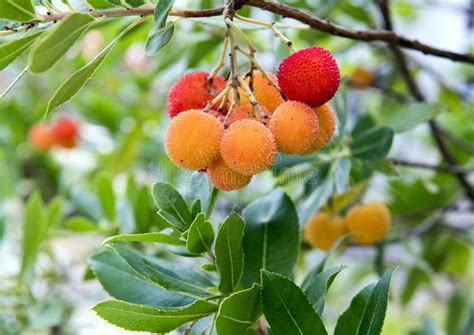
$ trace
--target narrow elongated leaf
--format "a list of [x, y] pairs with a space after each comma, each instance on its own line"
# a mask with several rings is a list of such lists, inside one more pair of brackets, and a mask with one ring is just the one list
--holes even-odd
[[207, 288], [214, 286], [212, 282], [206, 277], [198, 272], [188, 268], [178, 268], [167, 262], [146, 256], [123, 246], [117, 244], [112, 246], [115, 251], [136, 271], [143, 276], [156, 283], [165, 289], [174, 291], [180, 294], [196, 298], [211, 296]]
[[133, 234], [125, 234], [113, 236], [108, 238], [104, 240], [103, 245], [115, 242], [151, 242], [160, 243], [178, 246], [184, 246], [185, 242], [176, 238], [176, 237], [166, 234], [158, 232], [151, 232], [153, 233]]
[[383, 124], [386, 126], [391, 128], [397, 133], [405, 132], [430, 119], [435, 117], [441, 113], [442, 113], [444, 109], [442, 105], [437, 103], [412, 103], [414, 104], [409, 104], [406, 108], [402, 108], [394, 111], [391, 111], [385, 119], [384, 117]]
[[265, 316], [271, 328], [273, 334], [278, 335], [298, 334], [305, 335], [320, 335], [327, 334], [322, 321], [298, 286], [289, 279], [277, 274], [262, 270], [261, 274], [262, 278], [262, 305]]
[[60, 197], [58, 196], [51, 200], [47, 207], [46, 213], [47, 221], [49, 228], [56, 227], [58, 227], [62, 222], [64, 218], [63, 208], [64, 202], [64, 200]]
[[366, 160], [374, 160], [381, 159], [385, 158], [391, 147], [392, 142], [393, 138], [393, 132], [390, 128], [386, 127], [375, 127], [377, 128], [372, 128], [367, 131], [362, 133], [359, 137], [354, 138], [351, 148], [352, 154], [354, 157]]
[[148, 55], [152, 55], [158, 52], [167, 45], [168, 45], [172, 38], [174, 34], [175, 28], [175, 22], [169, 23], [163, 28], [159, 30], [148, 38], [145, 49]]
[[43, 203], [39, 193], [34, 193], [28, 200], [25, 212], [25, 218], [23, 224], [22, 258], [21, 268], [20, 270], [19, 281], [21, 281], [27, 269], [33, 264], [39, 250], [41, 243], [44, 239], [47, 233], [48, 226], [43, 209]]
[[35, 18], [36, 16], [34, 8], [31, 0], [2, 0], [0, 3], [0, 18], [2, 18], [11, 20], [24, 22]]
[[359, 334], [358, 333], [363, 314], [369, 301], [375, 286], [375, 283], [367, 286], [358, 293], [352, 300], [349, 307], [344, 313], [340, 315], [333, 335]]
[[33, 73], [40, 73], [45, 71], [52, 67], [74, 44], [90, 27], [95, 20], [91, 15], [83, 13], [73, 13], [68, 15], [44, 35], [41, 40], [36, 43], [29, 56], [29, 71]]
[[[153, 185], [152, 192], [153, 197], [156, 204], [159, 209], [164, 212], [170, 215], [176, 219], [171, 222], [175, 225], [178, 230], [184, 231], [188, 229], [192, 221], [191, 214], [189, 208], [181, 195], [174, 187], [167, 183], [162, 182], [158, 182]], [[168, 219], [168, 215], [164, 216]]]
[[159, 30], [165, 27], [167, 18], [169, 13], [171, 10], [173, 6], [175, 1], [173, 0], [161, 0], [155, 8], [154, 15], [154, 22], [155, 20], [154, 26], [150, 33], [151, 35], [154, 31]]
[[244, 254], [243, 253], [242, 240], [244, 233], [244, 228], [245, 224], [242, 218], [235, 214], [231, 214], [223, 221], [219, 228], [216, 240], [215, 249], [216, 264], [220, 279], [219, 290], [224, 293], [228, 293], [232, 292], [239, 282], [242, 275], [243, 263]]
[[150, 201], [150, 195], [149, 188], [145, 185], [140, 188], [138, 192], [134, 198], [129, 200], [133, 204], [133, 208], [135, 217], [135, 221], [137, 232], [141, 232], [144, 233], [150, 231], [150, 227], [152, 223], [152, 205]]
[[46, 114], [48, 114], [56, 108], [68, 101], [77, 94], [77, 93], [88, 81], [98, 69], [120, 38], [142, 21], [136, 21], [136, 22], [127, 27], [98, 54], [88, 63], [72, 75], [60, 86], [48, 103]]
[[210, 250], [214, 239], [214, 231], [212, 225], [209, 220], [207, 220], [204, 213], [199, 213], [196, 217], [188, 230], [186, 246], [189, 252], [199, 254]]
[[216, 320], [216, 329], [218, 335], [241, 335], [245, 334], [258, 318], [261, 314], [260, 289], [258, 285], [254, 284], [251, 288], [237, 292], [224, 299], [220, 305]]
[[385, 317], [387, 307], [390, 284], [395, 268], [393, 268], [386, 271], [374, 288], [374, 289], [366, 308], [364, 312], [359, 330], [358, 335], [378, 335], [381, 333]]
[[125, 260], [115, 253], [111, 251], [105, 250], [95, 254], [89, 259], [89, 263], [94, 273], [105, 290], [114, 298], [132, 303], [143, 304], [164, 307], [175, 307], [187, 305], [193, 302], [194, 299], [170, 291], [166, 291], [154, 282], [140, 275], [129, 266]]
[[24, 52], [28, 49], [43, 32], [44, 31], [38, 31], [31, 34], [23, 36], [19, 38], [0, 45], [0, 70], [3, 70], [5, 68]]
[[243, 214], [245, 221], [245, 233], [243, 241], [244, 253], [245, 257], [242, 281], [245, 287], [249, 287], [255, 282], [260, 281], [260, 269], [264, 269], [285, 275], [290, 276], [297, 258], [299, 249], [299, 234], [298, 217], [293, 202], [281, 189], [277, 189], [269, 194], [251, 203], [244, 209]]
[[301, 286], [301, 288], [311, 304], [312, 304], [317, 312], [321, 317], [324, 309], [325, 299], [325, 295], [327, 291], [330, 287], [336, 276], [342, 271], [344, 267], [340, 266], [341, 267], [334, 267], [316, 275], [312, 272], [313, 275], [306, 277]]
[[108, 0], [108, 2], [115, 5], [121, 6], [123, 5], [122, 1], [128, 4], [129, 6], [134, 7], [138, 7], [144, 4], [144, 1], [142, 0]]
[[110, 323], [127, 330], [136, 331], [143, 331], [155, 333], [164, 333], [169, 332], [190, 321], [197, 320], [217, 311], [217, 305], [206, 301], [197, 301], [187, 306], [176, 308], [159, 308], [141, 305], [133, 304], [115, 300], [100, 302], [93, 309], [99, 316]]
[[307, 274], [307, 278], [310, 278], [316, 276], [324, 271], [327, 262], [329, 258], [330, 258], [343, 242], [347, 240], [350, 236], [350, 234], [346, 234], [346, 235], [339, 237], [333, 244], [329, 250], [324, 257], [322, 261]]
[[115, 194], [113, 188], [111, 179], [104, 177], [106, 176], [100, 176], [97, 182], [97, 192], [101, 205], [103, 211], [109, 220], [113, 220], [115, 216]]
[[93, 232], [98, 230], [98, 226], [95, 223], [84, 217], [78, 216], [74, 216], [67, 219], [64, 225], [69, 230], [76, 232], [86, 233], [87, 232]]
[[300, 208], [300, 219], [299, 223], [302, 228], [312, 215], [316, 212], [326, 203], [333, 192], [334, 186], [334, 181], [332, 171], [333, 167], [330, 167], [326, 176], [319, 184], [314, 190], [303, 202]]

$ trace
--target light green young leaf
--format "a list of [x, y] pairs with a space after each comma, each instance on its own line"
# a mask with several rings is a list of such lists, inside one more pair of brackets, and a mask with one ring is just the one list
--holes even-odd
[[315, 272], [311, 272], [304, 280], [301, 286], [301, 288], [306, 296], [310, 302], [314, 307], [317, 312], [321, 317], [324, 309], [325, 300], [325, 296], [335, 278], [344, 268], [342, 265], [338, 267], [334, 267], [316, 275]]
[[32, 73], [40, 73], [45, 71], [52, 67], [74, 44], [91, 26], [95, 19], [91, 15], [82, 13], [72, 13], [58, 23], [44, 35], [38, 43], [36, 43], [29, 56], [29, 71]]
[[358, 335], [377, 335], [381, 334], [386, 312], [388, 300], [390, 284], [395, 268], [393, 268], [386, 271], [374, 288], [372, 294], [362, 317]]
[[216, 265], [220, 278], [219, 290], [223, 293], [229, 293], [233, 291], [239, 282], [242, 274], [244, 254], [243, 253], [242, 240], [244, 233], [245, 224], [242, 218], [235, 214], [231, 214], [220, 225], [217, 236], [215, 246]]
[[164, 307], [174, 307], [183, 306], [192, 303], [194, 299], [170, 291], [166, 291], [157, 284], [140, 275], [135, 271], [118, 255], [112, 251], [104, 250], [95, 254], [89, 259], [89, 263], [94, 273], [105, 290], [114, 298], [132, 303], [143, 304]]
[[98, 231], [98, 227], [95, 223], [91, 221], [86, 218], [79, 216], [73, 216], [75, 217], [68, 218], [65, 222], [65, 228], [71, 231], [84, 233], [87, 232], [91, 232]]
[[[179, 192], [174, 187], [167, 183], [162, 182], [158, 182], [153, 185], [152, 192], [153, 198], [160, 211], [167, 213], [168, 215], [164, 215], [178, 230], [183, 231], [188, 229], [192, 221], [191, 213], [188, 206]], [[173, 216], [176, 220], [171, 221], [169, 217], [169, 215]]]
[[103, 245], [115, 242], [151, 242], [160, 243], [178, 246], [184, 246], [185, 242], [176, 238], [176, 237], [162, 233], [158, 232], [151, 232], [153, 233], [133, 234], [128, 234], [118, 235], [110, 237], [103, 241]]
[[17, 39], [4, 43], [0, 45], [0, 70], [3, 70], [5, 68], [24, 52], [28, 49], [43, 32], [44, 31], [38, 31], [31, 34], [23, 36]]
[[390, 127], [392, 129], [397, 133], [405, 132], [428, 120], [433, 118], [443, 112], [444, 108], [441, 104], [435, 103], [414, 103], [409, 105], [405, 108], [401, 108], [390, 112], [386, 118], [384, 118], [382, 122], [384, 126]]
[[2, 0], [0, 3], [0, 18], [23, 22], [31, 20], [36, 17], [35, 11], [31, 0]]
[[214, 238], [214, 231], [212, 225], [209, 220], [207, 220], [204, 213], [199, 213], [196, 217], [192, 223], [188, 231], [187, 238], [186, 246], [189, 252], [197, 254], [200, 254], [207, 251], [210, 251]]
[[99, 316], [110, 323], [127, 330], [134, 331], [141, 331], [155, 333], [167, 333], [190, 321], [197, 320], [202, 318], [217, 311], [217, 305], [209, 302], [200, 300], [186, 306], [178, 308], [159, 308], [142, 305], [137, 305], [115, 300], [100, 302], [93, 309]]
[[97, 192], [102, 209], [107, 218], [111, 221], [115, 218], [115, 194], [113, 188], [111, 179], [104, 176], [100, 176], [97, 182]]
[[121, 33], [87, 64], [77, 71], [64, 82], [55, 93], [48, 103], [46, 115], [75, 96], [80, 89], [85, 85], [103, 62], [120, 38], [124, 36], [129, 31], [143, 21], [139, 20], [124, 29]]
[[250, 204], [244, 209], [243, 214], [245, 221], [245, 233], [243, 241], [244, 253], [245, 257], [242, 283], [247, 287], [260, 280], [260, 269], [264, 269], [285, 275], [290, 276], [297, 259], [299, 248], [299, 232], [298, 217], [293, 203], [289, 197], [280, 189], [276, 189], [268, 195], [258, 199]]
[[359, 329], [363, 314], [369, 301], [375, 286], [375, 283], [367, 286], [358, 293], [352, 300], [349, 307], [345, 312], [341, 314], [337, 322], [336, 329], [335, 327], [334, 335], [344, 335], [352, 333], [357, 335]]
[[218, 335], [241, 335], [245, 334], [258, 318], [261, 314], [260, 291], [258, 284], [254, 284], [251, 288], [234, 293], [223, 300], [220, 305], [216, 320], [216, 329]]
[[51, 200], [46, 209], [46, 211], [47, 223], [50, 228], [52, 227], [56, 227], [60, 225], [64, 218], [64, 217], [63, 209], [64, 201], [61, 197], [57, 196]]
[[115, 244], [111, 246], [136, 272], [148, 279], [156, 283], [165, 289], [170, 290], [183, 295], [195, 298], [208, 297], [212, 294], [206, 289], [215, 285], [205, 276], [200, 273], [188, 268], [177, 267], [173, 264], [147, 256], [119, 244]]
[[263, 270], [261, 271], [262, 289], [261, 297], [263, 310], [266, 318], [272, 330], [272, 334], [279, 335], [297, 334], [302, 335], [325, 335], [327, 333], [321, 319], [315, 311], [310, 303], [298, 286], [289, 279], [278, 274]]

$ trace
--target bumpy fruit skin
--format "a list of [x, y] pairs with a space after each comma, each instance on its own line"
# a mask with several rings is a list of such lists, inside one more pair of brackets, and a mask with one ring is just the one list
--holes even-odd
[[[253, 93], [259, 105], [266, 107], [271, 113], [284, 101], [279, 91], [264, 77], [260, 71], [254, 71], [253, 76]], [[249, 104], [250, 102], [246, 93], [240, 88], [239, 90], [240, 100], [241, 105]], [[277, 77], [273, 73], [267, 72], [268, 76], [276, 82], [277, 82]], [[250, 80], [248, 76], [245, 81], [248, 85]], [[232, 92], [229, 98], [232, 99]]]
[[353, 234], [352, 237], [355, 242], [362, 244], [371, 244], [382, 240], [389, 230], [391, 225], [391, 215], [389, 210], [383, 203], [377, 202], [371, 202], [364, 205], [357, 205], [352, 207], [347, 214], [346, 221], [349, 231]]
[[41, 123], [37, 123], [30, 128], [28, 136], [31, 146], [35, 149], [39, 151], [46, 151], [51, 148], [54, 143], [51, 134], [50, 127], [45, 124]]
[[[208, 79], [209, 73], [202, 71], [196, 71], [185, 75], [176, 82], [169, 92], [167, 100], [168, 108], [168, 113], [171, 118], [184, 111], [192, 109], [203, 109], [209, 101], [216, 97], [226, 86], [225, 80], [220, 76], [215, 76], [213, 80], [212, 85], [208, 86]], [[217, 109], [218, 105], [212, 107]]]
[[51, 129], [51, 135], [55, 144], [67, 149], [73, 148], [77, 146], [79, 141], [79, 125], [75, 120], [68, 117], [62, 117], [55, 121]]
[[343, 218], [337, 215], [325, 212], [320, 212], [315, 214], [309, 219], [304, 228], [304, 235], [306, 240], [314, 247], [325, 251], [329, 250], [336, 240], [347, 233], [347, 227]]
[[288, 101], [281, 104], [274, 112], [269, 124], [269, 128], [274, 136], [279, 150], [285, 153], [292, 154], [302, 154], [308, 151], [316, 140], [319, 132], [319, 122], [316, 113], [307, 105], [301, 102], [295, 101]]
[[232, 170], [245, 175], [252, 175], [260, 172], [271, 166], [276, 157], [277, 147], [273, 136], [269, 130], [263, 124], [253, 120], [240, 120], [230, 126], [225, 132], [221, 142], [221, 155], [225, 162]]
[[339, 86], [340, 80], [340, 73], [336, 62], [330, 52], [320, 47], [310, 47], [294, 53], [283, 60], [279, 66], [277, 75], [280, 88], [289, 100], [294, 100], [303, 102], [312, 107], [317, 107], [327, 102], [333, 97]]
[[314, 113], [317, 115], [319, 122], [319, 131], [318, 135], [315, 140], [311, 146], [307, 151], [302, 154], [306, 155], [314, 152], [319, 150], [329, 143], [335, 131], [336, 127], [336, 116], [334, 112], [328, 102], [319, 107], [313, 108]]
[[210, 181], [213, 186], [220, 190], [225, 191], [230, 191], [239, 189], [245, 187], [252, 180], [252, 176], [243, 175], [229, 168], [222, 158], [221, 158], [211, 166], [211, 167], [207, 169], [208, 176]]
[[[247, 119], [254, 120], [260, 122], [262, 121], [262, 116], [256, 111], [251, 104], [247, 104], [237, 107], [233, 110], [228, 119], [228, 124], [230, 125], [240, 120]], [[269, 118], [272, 113], [264, 106], [260, 106], [261, 112], [265, 115]], [[268, 121], [267, 122], [268, 125]]]
[[215, 117], [207, 113], [195, 109], [182, 112], [172, 119], [170, 123], [164, 138], [165, 151], [173, 163], [179, 167], [194, 170], [200, 170], [209, 167], [219, 159], [219, 146], [224, 130], [222, 123]]

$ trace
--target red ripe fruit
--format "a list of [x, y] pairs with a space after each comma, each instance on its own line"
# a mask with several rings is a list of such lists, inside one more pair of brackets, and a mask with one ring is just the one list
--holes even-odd
[[327, 102], [333, 97], [339, 86], [340, 80], [340, 73], [336, 62], [330, 52], [320, 47], [310, 47], [294, 53], [283, 60], [279, 66], [277, 75], [279, 87], [289, 100], [294, 100], [303, 102], [312, 107], [317, 107]]
[[55, 122], [51, 129], [51, 133], [54, 143], [65, 148], [72, 148], [77, 146], [79, 139], [79, 127], [76, 121], [70, 118], [66, 117], [62, 117]]
[[53, 140], [49, 126], [45, 124], [41, 123], [37, 123], [30, 128], [28, 136], [31, 146], [35, 149], [39, 151], [46, 151], [51, 148], [53, 144]]
[[[209, 73], [202, 71], [196, 71], [185, 75], [178, 80], [171, 89], [168, 95], [167, 101], [168, 107], [168, 113], [171, 118], [184, 111], [192, 109], [202, 109], [226, 87], [225, 79], [218, 75], [214, 77], [211, 85], [209, 85], [208, 80]], [[217, 109], [220, 104], [216, 104], [212, 108]]]

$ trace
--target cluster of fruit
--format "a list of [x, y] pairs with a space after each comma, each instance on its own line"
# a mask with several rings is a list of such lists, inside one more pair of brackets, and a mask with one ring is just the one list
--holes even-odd
[[[277, 150], [288, 154], [307, 155], [319, 150], [329, 142], [335, 129], [336, 117], [328, 102], [333, 97], [339, 86], [340, 76], [336, 61], [328, 51], [319, 47], [311, 47], [294, 53], [283, 60], [279, 66], [277, 75], [256, 71], [245, 79], [253, 95], [242, 87], [238, 89], [238, 106], [230, 112], [225, 100], [216, 102], [208, 113], [203, 112], [207, 104], [218, 96], [228, 86], [221, 76], [214, 76], [210, 81], [208, 73], [199, 71], [185, 75], [173, 86], [168, 96], [168, 112], [172, 119], [165, 136], [165, 149], [169, 157], [178, 167], [194, 170], [206, 170], [211, 182], [216, 188], [227, 191], [242, 188], [250, 182], [252, 176], [270, 167], [276, 158]], [[235, 92], [230, 91], [230, 102]]]
[[383, 203], [377, 202], [370, 202], [364, 205], [356, 205], [350, 208], [345, 218], [335, 213], [324, 211], [314, 214], [308, 221], [305, 226], [304, 233], [305, 239], [314, 247], [325, 251], [329, 250], [335, 241], [340, 237], [351, 232], [351, 237], [356, 243], [363, 244], [372, 244], [382, 240], [389, 230], [391, 225], [391, 215], [389, 210]]
[[74, 119], [67, 117], [62, 117], [49, 124], [43, 122], [37, 123], [32, 126], [29, 131], [29, 141], [32, 147], [39, 151], [46, 151], [55, 145], [64, 148], [74, 148], [79, 143], [79, 125]]

